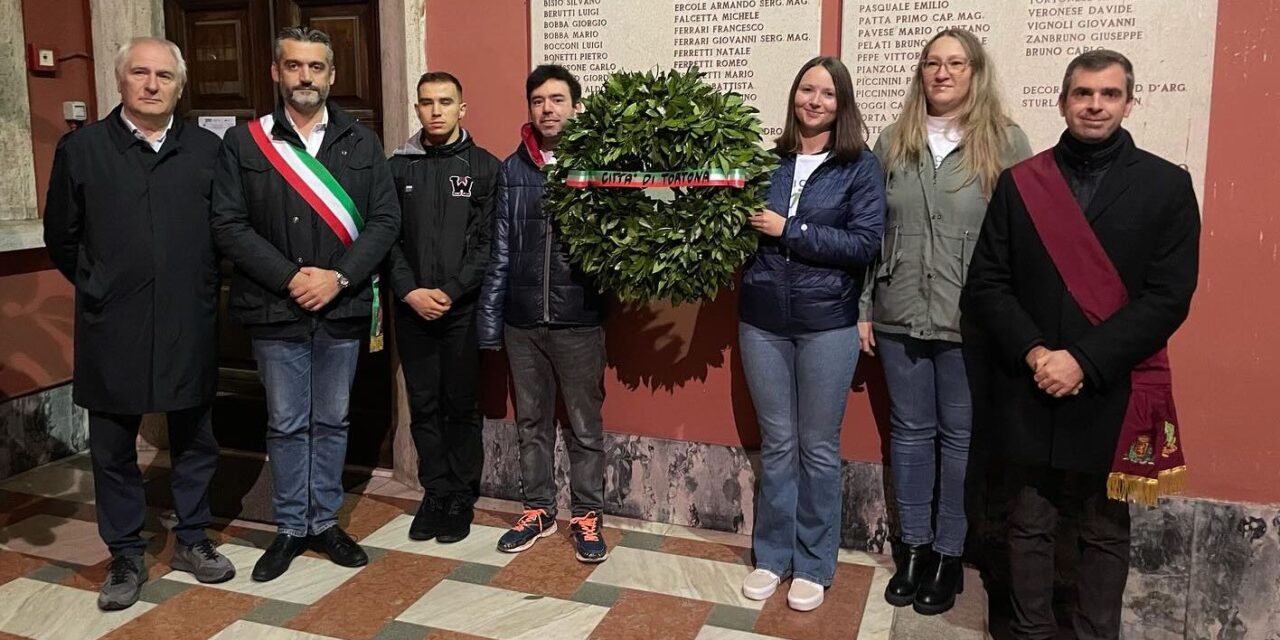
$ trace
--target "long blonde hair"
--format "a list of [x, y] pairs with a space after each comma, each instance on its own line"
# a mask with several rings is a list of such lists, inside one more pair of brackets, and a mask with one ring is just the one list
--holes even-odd
[[1005, 169], [1001, 161], [1002, 152], [1009, 142], [1005, 127], [1012, 122], [1004, 110], [996, 81], [994, 69], [980, 41], [969, 31], [961, 29], [946, 29], [936, 34], [925, 46], [921, 53], [900, 114], [890, 135], [889, 149], [885, 162], [887, 172], [918, 164], [922, 154], [926, 154], [927, 124], [927, 103], [924, 90], [922, 66], [932, 45], [941, 38], [950, 37], [959, 41], [967, 55], [971, 72], [970, 89], [956, 123], [961, 133], [961, 144], [964, 150], [962, 165], [970, 182], [980, 179], [984, 196], [989, 199], [1000, 173]]

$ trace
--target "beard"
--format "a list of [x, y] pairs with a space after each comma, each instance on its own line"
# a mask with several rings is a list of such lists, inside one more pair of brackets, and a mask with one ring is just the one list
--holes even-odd
[[289, 104], [300, 110], [308, 110], [324, 103], [327, 99], [329, 92], [329, 87], [314, 85], [298, 86], [287, 88], [282, 87], [282, 95]]

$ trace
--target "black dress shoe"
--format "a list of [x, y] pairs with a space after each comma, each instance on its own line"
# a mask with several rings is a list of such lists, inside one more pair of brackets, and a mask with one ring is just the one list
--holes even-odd
[[255, 564], [252, 574], [252, 580], [259, 582], [267, 582], [275, 579], [284, 573], [289, 567], [293, 559], [302, 554], [307, 549], [307, 538], [279, 533], [265, 552]]
[[430, 540], [439, 534], [444, 523], [444, 506], [436, 496], [426, 496], [421, 503], [409, 529], [409, 537], [414, 540]]
[[951, 609], [954, 605], [956, 595], [963, 592], [963, 568], [960, 558], [939, 553], [937, 562], [921, 583], [914, 599], [913, 610], [923, 615], [938, 615]]
[[355, 541], [338, 526], [334, 525], [321, 533], [312, 535], [310, 539], [312, 549], [328, 556], [330, 560], [339, 565], [346, 567], [358, 567], [365, 566], [368, 562], [368, 555]]
[[914, 601], [918, 590], [927, 573], [933, 567], [935, 555], [929, 543], [920, 545], [895, 545], [899, 548], [894, 555], [896, 567], [896, 572], [887, 585], [884, 596], [887, 602], [898, 607], [910, 605]]
[[464, 539], [470, 534], [470, 525], [473, 521], [474, 515], [471, 499], [467, 497], [454, 497], [449, 502], [448, 507], [445, 512], [442, 525], [436, 540], [441, 543], [454, 543]]

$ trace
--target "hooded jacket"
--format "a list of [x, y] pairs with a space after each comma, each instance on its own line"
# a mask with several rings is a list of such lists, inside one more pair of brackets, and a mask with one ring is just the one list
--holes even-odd
[[477, 321], [480, 347], [497, 349], [501, 344], [504, 324], [525, 328], [541, 325], [564, 326], [595, 326], [602, 323], [605, 315], [605, 299], [589, 276], [570, 263], [567, 247], [558, 237], [553, 217], [542, 206], [546, 177], [542, 169], [546, 162], [531, 123], [522, 129], [522, 143], [503, 163], [504, 184], [499, 189], [490, 262], [482, 291]]
[[472, 305], [477, 298], [489, 259], [496, 191], [502, 182], [501, 162], [477, 144], [465, 129], [454, 143], [437, 146], [425, 146], [420, 130], [394, 151], [389, 163], [402, 213], [401, 233], [388, 258], [391, 284], [396, 298], [400, 300], [417, 288], [439, 288], [454, 301], [450, 313]]

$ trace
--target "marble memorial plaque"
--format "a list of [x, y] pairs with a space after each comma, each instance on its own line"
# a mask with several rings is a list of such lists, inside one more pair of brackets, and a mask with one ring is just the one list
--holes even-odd
[[721, 90], [736, 92], [761, 111], [766, 146], [782, 131], [787, 97], [794, 75], [807, 60], [819, 54], [821, 13], [820, 0], [703, 0], [699, 1], [569, 0], [533, 0], [530, 4], [532, 64], [554, 63], [565, 66], [579, 78], [588, 93], [601, 85], [612, 72], [699, 68], [708, 82]]
[[1215, 0], [919, 0], [907, 2], [846, 1], [843, 5], [841, 55], [853, 75], [859, 103], [868, 120], [872, 140], [898, 116], [921, 49], [937, 30], [952, 27], [966, 28], [980, 38], [994, 62], [1006, 109], [1027, 134], [1034, 152], [1053, 145], [1065, 126], [1056, 106], [1064, 70], [1072, 57], [1089, 50], [1107, 47], [1127, 55], [1135, 66], [1135, 105], [1125, 125], [1141, 147], [1188, 169], [1202, 199], [1206, 158], [1217, 5]]

